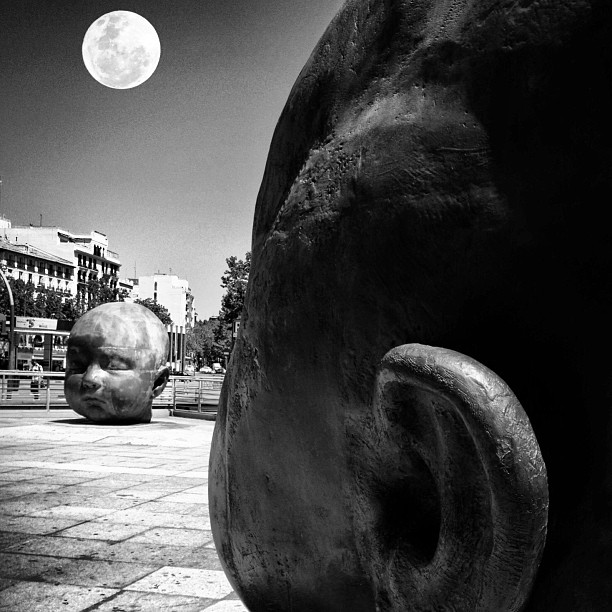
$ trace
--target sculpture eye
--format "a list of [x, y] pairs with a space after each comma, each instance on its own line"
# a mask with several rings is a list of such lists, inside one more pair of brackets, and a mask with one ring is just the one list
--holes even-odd
[[72, 349], [68, 349], [66, 357], [66, 366], [67, 372], [72, 373], [83, 373], [87, 368], [87, 359], [79, 351]]
[[110, 356], [104, 359], [105, 363], [102, 362], [101, 365], [104, 369], [111, 370], [127, 370], [132, 369], [132, 365], [130, 361], [119, 356]]

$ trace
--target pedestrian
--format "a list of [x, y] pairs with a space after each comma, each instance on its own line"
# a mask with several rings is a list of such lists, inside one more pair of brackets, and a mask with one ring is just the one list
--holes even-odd
[[31, 371], [35, 373], [32, 375], [31, 384], [31, 391], [34, 395], [34, 399], [37, 400], [39, 399], [39, 394], [42, 381], [42, 375], [38, 372], [42, 373], [43, 369], [41, 365], [37, 362], [33, 360], [32, 362]]

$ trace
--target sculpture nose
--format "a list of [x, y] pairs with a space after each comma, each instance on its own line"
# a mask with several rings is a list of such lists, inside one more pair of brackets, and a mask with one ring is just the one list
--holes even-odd
[[87, 369], [84, 374], [82, 380], [82, 384], [83, 388], [90, 390], [98, 388], [102, 386], [102, 370], [98, 364], [91, 364]]

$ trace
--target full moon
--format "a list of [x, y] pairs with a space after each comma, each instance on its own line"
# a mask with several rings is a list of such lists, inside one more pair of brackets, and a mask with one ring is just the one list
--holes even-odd
[[129, 11], [113, 11], [102, 16], [92, 23], [85, 34], [82, 47], [83, 60], [88, 71], [97, 81], [108, 87], [118, 89], [128, 89], [140, 85], [152, 75], [158, 64], [161, 50], [160, 43], [156, 30], [144, 17]]

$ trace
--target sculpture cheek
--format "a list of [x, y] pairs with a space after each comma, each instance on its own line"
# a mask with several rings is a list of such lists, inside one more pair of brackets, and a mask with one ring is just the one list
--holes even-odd
[[113, 406], [119, 415], [128, 412], [141, 412], [144, 408], [148, 406], [152, 397], [151, 388], [152, 384], [151, 379], [151, 375], [149, 372], [141, 373], [131, 371], [116, 373], [110, 375], [107, 385], [112, 401]]
[[72, 374], [68, 371], [64, 383], [64, 389], [66, 394], [76, 395], [80, 392], [82, 381], [82, 374]]

